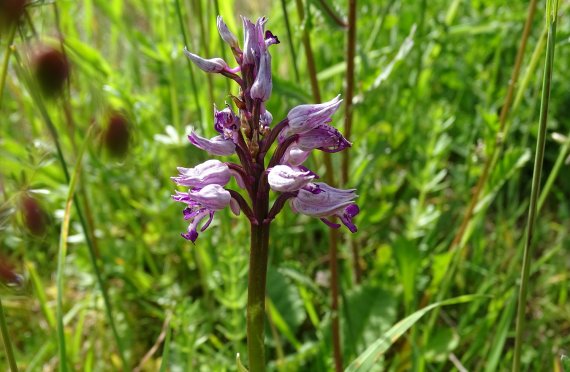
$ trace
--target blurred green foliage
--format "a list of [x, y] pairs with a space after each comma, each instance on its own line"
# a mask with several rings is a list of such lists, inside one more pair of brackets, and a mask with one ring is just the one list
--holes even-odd
[[[318, 1], [307, 1], [308, 21], [300, 25], [294, 2], [286, 2], [296, 59], [289, 49], [283, 11], [278, 2], [183, 0], [114, 0], [30, 1], [16, 29], [2, 28], [0, 57], [7, 69], [2, 74], [0, 145], [1, 173], [0, 258], [25, 278], [20, 285], [1, 285], [0, 291], [18, 363], [22, 371], [53, 370], [59, 366], [55, 314], [57, 293], [55, 279], [59, 235], [68, 189], [45, 118], [52, 120], [66, 160], [72, 170], [89, 126], [95, 130], [86, 152], [76, 193], [86, 216], [97, 260], [113, 306], [113, 316], [130, 366], [123, 367], [76, 213], [72, 212], [63, 298], [68, 364], [73, 370], [100, 371], [123, 369], [189, 371], [236, 370], [236, 353], [245, 359], [245, 312], [249, 231], [245, 219], [222, 212], [194, 246], [178, 235], [186, 228], [179, 205], [170, 200], [177, 166], [191, 167], [207, 158], [184, 138], [191, 126], [204, 134], [213, 134], [212, 103], [222, 106], [237, 89], [218, 76], [207, 76], [188, 64], [182, 52], [186, 37], [188, 48], [204, 56], [231, 56], [215, 32], [216, 7], [234, 32], [241, 32], [239, 14], [252, 18], [268, 14], [270, 28], [283, 42], [273, 48], [274, 91], [268, 107], [277, 122], [295, 105], [312, 101], [300, 34], [303, 27], [310, 30], [324, 100], [343, 92], [345, 67], [345, 32]], [[489, 298], [442, 308], [433, 325], [422, 319], [384, 355], [376, 370], [402, 371], [422, 367], [431, 372], [463, 367], [473, 371], [507, 370], [510, 366], [517, 284], [520, 270], [520, 248], [530, 188], [531, 158], [537, 125], [542, 57], [536, 69], [526, 69], [542, 35], [544, 12], [539, 4], [520, 75], [529, 81], [511, 115], [503, 155], [491, 175], [472, 220], [453, 277], [446, 276], [453, 260], [449, 248], [498, 129], [498, 113], [503, 102], [526, 15], [527, 3], [501, 0], [444, 1], [362, 0], [358, 2], [356, 78], [351, 177], [346, 186], [358, 189], [361, 212], [357, 218], [358, 234], [343, 233], [340, 253], [342, 346], [346, 366], [397, 322], [442, 296], [481, 294]], [[332, 369], [326, 226], [316, 220], [292, 214], [287, 206], [272, 228], [268, 293], [267, 361], [274, 371], [323, 371]], [[536, 243], [523, 362], [531, 370], [562, 370], [570, 350], [570, 304], [568, 297], [570, 205], [570, 173], [567, 160], [549, 192], [536, 229]], [[545, 177], [549, 175], [570, 131], [569, 48], [570, 24], [563, 1], [558, 31], [549, 131], [561, 134], [546, 144]], [[64, 50], [70, 66], [70, 80], [59, 97], [41, 97], [34, 82], [25, 79], [33, 70], [34, 52], [46, 45]], [[109, 124], [116, 112], [129, 123], [119, 139], [121, 158], [106, 151]], [[25, 226], [29, 216], [20, 202], [33, 195], [48, 226], [39, 234]], [[359, 246], [365, 280], [355, 284], [350, 242]], [[346, 0], [326, 1], [341, 19], [346, 19]], [[310, 158], [311, 169], [324, 174], [322, 158]], [[5, 353], [0, 353], [0, 369], [6, 369]], [[331, 123], [342, 128], [341, 113]], [[293, 62], [298, 66], [300, 78], [294, 77]]]

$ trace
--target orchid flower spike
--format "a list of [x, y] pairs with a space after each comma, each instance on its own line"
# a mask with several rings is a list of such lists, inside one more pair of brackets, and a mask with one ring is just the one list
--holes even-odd
[[[206, 59], [184, 49], [184, 54], [199, 68], [209, 73], [216, 73], [231, 79], [239, 85], [239, 96], [231, 96], [233, 106], [227, 105], [220, 111], [214, 105], [213, 116], [213, 128], [217, 134], [214, 138], [205, 138], [192, 131], [188, 137], [191, 144], [211, 155], [220, 156], [230, 156], [240, 162], [226, 162], [210, 159], [192, 168], [178, 167], [178, 175], [172, 178], [176, 185], [187, 190], [175, 192], [172, 199], [185, 204], [183, 215], [189, 223], [187, 231], [181, 235], [192, 242], [211, 224], [215, 213], [229, 206], [235, 214], [243, 212], [253, 225], [269, 224], [288, 202], [293, 211], [320, 219], [333, 229], [341, 226], [330, 218], [337, 217], [352, 232], [358, 231], [352, 219], [359, 213], [354, 190], [337, 189], [324, 183], [314, 182], [319, 176], [302, 165], [313, 150], [338, 153], [352, 145], [337, 129], [329, 124], [342, 102], [339, 95], [325, 103], [300, 105], [291, 109], [285, 118], [272, 128], [273, 116], [266, 108], [272, 93], [272, 79], [270, 46], [279, 44], [279, 38], [266, 28], [267, 18], [262, 17], [253, 22], [242, 16], [244, 38], [241, 47], [236, 36], [221, 17], [217, 16], [217, 27], [222, 39], [231, 49], [238, 66], [231, 70], [224, 59], [216, 58]], [[276, 142], [275, 149], [266, 169], [266, 156]], [[278, 194], [270, 209], [270, 190]], [[231, 185], [237, 185], [243, 192], [231, 189]], [[249, 197], [249, 203], [243, 195]]]

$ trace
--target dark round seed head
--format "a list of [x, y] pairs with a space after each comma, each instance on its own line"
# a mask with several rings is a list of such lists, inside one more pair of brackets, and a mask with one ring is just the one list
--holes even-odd
[[130, 141], [130, 130], [128, 121], [124, 116], [118, 113], [113, 113], [110, 117], [106, 128], [103, 135], [104, 144], [108, 152], [113, 156], [121, 158], [127, 154]]
[[60, 51], [53, 48], [47, 47], [37, 53], [34, 60], [35, 75], [40, 88], [46, 96], [55, 96], [61, 92], [65, 83], [69, 76], [69, 64], [64, 54]]
[[21, 199], [21, 210], [24, 224], [31, 234], [38, 236], [44, 235], [47, 229], [47, 218], [46, 214], [37, 199], [32, 196], [26, 193]]
[[27, 1], [25, 0], [0, 0], [0, 31], [8, 29], [10, 27], [20, 19], [24, 12]]

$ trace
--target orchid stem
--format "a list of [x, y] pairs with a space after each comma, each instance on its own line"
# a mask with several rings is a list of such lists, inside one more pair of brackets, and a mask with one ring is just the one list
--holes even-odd
[[264, 341], [266, 281], [268, 261], [269, 224], [263, 224], [255, 225], [251, 224], [251, 239], [250, 262], [248, 285], [247, 316], [247, 340], [249, 364], [249, 372], [261, 372], [265, 371], [265, 345]]
[[[538, 206], [538, 202], [540, 191], [540, 183], [544, 156], [550, 94], [554, 59], [558, 1], [554, 0], [551, 14], [547, 14], [549, 25], [545, 65], [541, 98], [540, 118], [533, 174], [529, 209], [521, 276], [516, 323], [515, 345], [513, 361], [513, 371], [516, 372], [520, 371], [521, 363], [521, 356], [523, 336], [525, 324], [525, 318], [529, 276], [531, 263], [531, 253], [534, 231], [534, 226], [537, 218]], [[548, 4], [551, 5], [549, 0]]]

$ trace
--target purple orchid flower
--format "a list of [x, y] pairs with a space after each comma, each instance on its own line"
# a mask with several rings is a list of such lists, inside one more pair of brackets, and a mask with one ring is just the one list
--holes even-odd
[[218, 73], [224, 71], [230, 71], [229, 67], [223, 59], [219, 58], [205, 59], [197, 55], [192, 53], [185, 48], [184, 53], [195, 65], [201, 69], [206, 72], [213, 73]]
[[227, 165], [218, 160], [214, 160], [212, 159], [200, 164], [193, 168], [188, 168], [178, 167], [179, 175], [178, 177], [170, 177], [177, 185], [195, 188], [200, 188], [212, 184], [216, 184], [221, 186], [225, 186], [230, 181], [232, 173]]
[[[289, 111], [286, 118], [272, 129], [273, 115], [265, 108], [272, 92], [271, 56], [268, 47], [279, 43], [279, 39], [270, 30], [265, 30], [266, 17], [260, 18], [254, 23], [243, 17], [244, 39], [242, 48], [220, 15], [217, 19], [217, 28], [222, 38], [231, 48], [238, 66], [231, 70], [225, 60], [218, 58], [206, 59], [185, 50], [186, 56], [199, 68], [210, 73], [217, 73], [231, 79], [239, 85], [239, 95], [231, 99], [237, 108], [237, 112], [229, 105], [219, 111], [214, 105], [214, 128], [218, 135], [210, 139], [204, 138], [193, 132], [187, 137], [193, 145], [213, 155], [226, 156], [237, 155], [238, 163], [209, 160], [192, 168], [178, 167], [179, 175], [171, 179], [179, 186], [189, 188], [187, 192], [176, 191], [172, 198], [176, 201], [185, 203], [184, 216], [189, 222], [188, 230], [183, 237], [194, 242], [200, 231], [204, 231], [210, 224], [216, 212], [228, 206], [237, 214], [242, 210], [252, 225], [252, 229], [261, 229], [270, 224], [289, 199], [292, 210], [296, 212], [319, 218], [331, 227], [337, 228], [341, 226], [329, 219], [336, 216], [352, 233], [357, 230], [352, 219], [360, 212], [354, 201], [356, 197], [354, 190], [340, 190], [314, 180], [319, 177], [302, 165], [314, 149], [334, 153], [352, 146], [339, 131], [329, 124], [342, 101], [338, 96], [325, 103], [299, 105]], [[232, 177], [249, 198], [249, 202], [237, 191], [226, 187]], [[276, 141], [276, 147], [266, 169], [266, 156]], [[269, 194], [271, 189], [279, 194], [271, 208]]]
[[290, 204], [292, 209], [296, 212], [310, 216], [319, 218], [329, 226], [337, 229], [341, 226], [330, 221], [327, 217], [337, 216], [350, 231], [354, 233], [357, 229], [352, 220], [359, 212], [359, 207], [353, 202], [356, 197], [355, 190], [344, 190], [334, 188], [324, 183], [314, 183], [318, 188], [319, 192], [315, 192], [303, 189], [299, 190], [297, 196], [291, 199]]
[[214, 127], [217, 132], [223, 135], [224, 139], [228, 140], [237, 141], [238, 131], [240, 127], [240, 121], [238, 115], [237, 117], [229, 105], [224, 110], [218, 111], [214, 106]]
[[205, 138], [198, 136], [193, 130], [188, 137], [190, 142], [195, 146], [207, 152], [212, 155], [227, 156], [233, 154], [235, 151], [235, 145], [233, 141], [225, 138], [222, 135], [214, 137], [209, 140]]
[[285, 165], [278, 165], [268, 170], [268, 182], [272, 190], [283, 192], [293, 192], [298, 190], [305, 186], [315, 178], [315, 175], [310, 171], [301, 169], [297, 167], [295, 168]]
[[307, 132], [300, 134], [296, 142], [296, 147], [303, 151], [309, 151], [316, 149], [331, 153], [341, 151], [348, 147], [351, 147], [352, 144], [344, 138], [340, 132], [335, 128], [329, 125], [325, 125], [323, 124]]
[[234, 213], [239, 214], [239, 206], [232, 198], [230, 193], [221, 186], [217, 184], [209, 184], [200, 189], [192, 189], [187, 193], [183, 193], [176, 191], [176, 194], [172, 196], [173, 200], [184, 203], [188, 206], [183, 210], [184, 220], [190, 220], [187, 233], [182, 233], [181, 236], [188, 240], [195, 242], [198, 236], [198, 226], [205, 217], [209, 216], [209, 218], [199, 231], [204, 232], [212, 222], [215, 212], [224, 208], [229, 205]]

